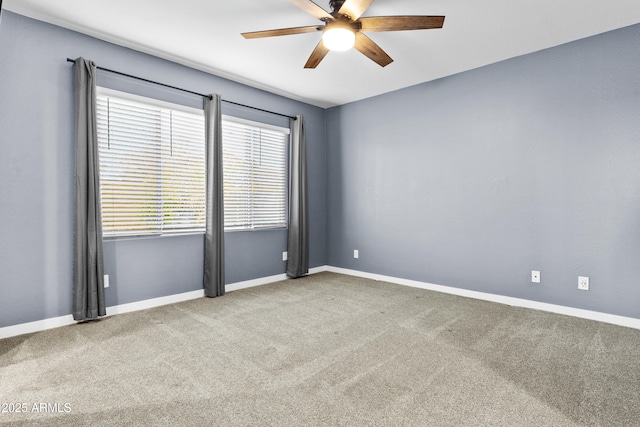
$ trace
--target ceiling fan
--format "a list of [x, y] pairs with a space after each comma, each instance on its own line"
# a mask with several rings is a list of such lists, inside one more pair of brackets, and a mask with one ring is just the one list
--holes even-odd
[[322, 31], [323, 35], [321, 40], [311, 54], [304, 68], [316, 68], [330, 50], [346, 50], [353, 47], [384, 68], [394, 60], [381, 48], [363, 33], [372, 32], [395, 31], [442, 28], [445, 16], [392, 16], [360, 17], [375, 0], [330, 0], [331, 14], [310, 0], [289, 0], [296, 6], [322, 21], [325, 24], [308, 26], [241, 33], [247, 39], [308, 33]]

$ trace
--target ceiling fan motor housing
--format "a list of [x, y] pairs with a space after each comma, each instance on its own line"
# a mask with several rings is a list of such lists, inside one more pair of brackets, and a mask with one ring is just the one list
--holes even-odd
[[325, 26], [323, 31], [333, 28], [339, 27], [348, 29], [354, 33], [358, 31], [362, 28], [360, 22], [354, 22], [349, 20], [345, 18], [342, 18], [331, 21], [325, 22]]

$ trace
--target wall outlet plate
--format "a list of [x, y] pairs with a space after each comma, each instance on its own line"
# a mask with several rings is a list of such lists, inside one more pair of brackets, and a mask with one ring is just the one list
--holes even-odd
[[532, 283], [540, 283], [540, 271], [536, 271], [534, 269], [531, 273], [531, 279]]
[[285, 250], [282, 254], [282, 259], [283, 261], [287, 261], [288, 259], [288, 252], [286, 251]]
[[589, 277], [583, 276], [579, 276], [578, 279], [578, 289], [583, 290], [589, 290]]
[[109, 276], [110, 275], [106, 274], [104, 276], [104, 288], [109, 288], [110, 283], [109, 282]]
[[359, 252], [358, 250], [354, 250], [354, 255], [353, 255], [355, 259], [358, 259], [359, 257]]

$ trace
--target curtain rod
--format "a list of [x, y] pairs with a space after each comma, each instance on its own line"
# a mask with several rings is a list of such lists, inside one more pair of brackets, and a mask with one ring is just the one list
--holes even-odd
[[[99, 70], [104, 71], [135, 79], [154, 84], [177, 90], [200, 96], [206, 98], [212, 99], [211, 95], [208, 95], [178, 87], [155, 81], [132, 75], [98, 66], [95, 67]], [[222, 102], [224, 102], [242, 107], [247, 108], [280, 116], [285, 117], [296, 120], [296, 117], [251, 106], [235, 102], [222, 99]], [[67, 61], [75, 64], [75, 60], [67, 57]]]

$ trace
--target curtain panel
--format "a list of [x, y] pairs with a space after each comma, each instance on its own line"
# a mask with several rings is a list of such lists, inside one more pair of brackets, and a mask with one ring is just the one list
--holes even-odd
[[104, 271], [102, 237], [99, 160], [96, 115], [96, 65], [91, 61], [78, 57], [74, 66], [75, 89], [76, 146], [75, 151], [75, 184], [76, 190], [75, 213], [74, 249], [73, 302], [73, 319], [79, 321], [89, 320], [106, 315], [104, 289]]
[[206, 154], [206, 220], [204, 274], [204, 288], [206, 297], [215, 297], [225, 295], [224, 244], [224, 208], [223, 175], [222, 128], [221, 103], [221, 95], [211, 95], [211, 99], [207, 97], [204, 98]]
[[307, 274], [309, 265], [308, 230], [308, 201], [307, 178], [306, 144], [303, 115], [299, 115], [294, 119], [290, 119], [291, 137], [290, 160], [290, 191], [288, 235], [287, 276], [291, 278], [297, 278]]

